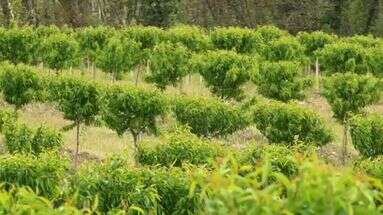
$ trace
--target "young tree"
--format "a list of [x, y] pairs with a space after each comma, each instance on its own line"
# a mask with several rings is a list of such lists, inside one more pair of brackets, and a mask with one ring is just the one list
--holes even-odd
[[76, 128], [76, 142], [75, 163], [76, 168], [78, 164], [78, 157], [80, 141], [80, 128], [82, 124], [88, 125], [94, 122], [96, 117], [99, 112], [100, 108], [100, 88], [94, 83], [83, 79], [71, 77], [67, 77], [63, 76], [50, 80], [49, 87], [50, 98], [53, 102], [57, 104], [59, 110], [64, 114], [64, 118], [73, 122], [74, 123], [66, 128]]
[[365, 49], [360, 45], [342, 42], [334, 43], [326, 45], [322, 50], [320, 50], [316, 53], [323, 69], [327, 74], [351, 72], [362, 74], [367, 71], [366, 67], [365, 58]]
[[219, 49], [230, 50], [235, 51], [239, 53], [249, 53], [247, 54], [256, 53], [261, 53], [264, 45], [262, 36], [258, 33], [250, 29], [237, 27], [221, 27], [219, 28], [215, 28], [211, 33], [211, 39], [213, 44], [215, 48]]
[[243, 91], [240, 87], [244, 84], [249, 80], [250, 76], [256, 68], [255, 60], [250, 57], [238, 54], [232, 51], [226, 51], [223, 50], [219, 51], [210, 51], [205, 54], [200, 55], [196, 55], [192, 62], [194, 69], [199, 72], [204, 79], [207, 85], [210, 89], [212, 93], [223, 99], [230, 99], [234, 98], [239, 100], [243, 98]]
[[155, 84], [159, 89], [164, 90], [166, 89], [166, 86], [171, 85], [175, 86], [181, 83], [183, 78], [188, 74], [188, 64], [190, 56], [190, 52], [185, 47], [178, 43], [174, 44], [167, 42], [155, 46], [150, 56], [150, 74], [146, 78], [147, 81]]
[[249, 122], [245, 113], [238, 107], [233, 106], [216, 99], [210, 99], [199, 97], [188, 98], [186, 97], [179, 97], [174, 100], [172, 108], [176, 119], [180, 124], [190, 127], [190, 131], [198, 136], [211, 137], [224, 137], [246, 127]]
[[34, 62], [37, 56], [38, 46], [38, 39], [37, 35], [33, 29], [28, 27], [23, 28], [13, 28], [6, 30], [0, 30], [0, 56], [2, 60], [7, 60], [13, 63], [13, 64], [24, 63], [26, 64]]
[[304, 49], [304, 48], [299, 42], [296, 38], [290, 36], [288, 37], [282, 37], [270, 43], [270, 45], [265, 48], [263, 52], [263, 57], [264, 55], [266, 59], [270, 61], [301, 61], [301, 62], [305, 60]]
[[302, 67], [300, 63], [285, 61], [281, 61], [279, 62], [265, 62], [260, 65], [259, 71], [255, 73], [254, 77], [252, 78], [257, 87], [258, 92], [264, 96], [273, 99], [279, 100], [285, 102], [294, 99], [303, 99], [305, 96], [305, 90], [311, 86], [311, 80], [304, 75]]
[[117, 132], [117, 134], [121, 136], [128, 132], [130, 132], [133, 137], [135, 152], [137, 152], [139, 141], [139, 135], [145, 132], [151, 132], [156, 133], [157, 129], [156, 118], [166, 113], [167, 107], [167, 102], [164, 96], [160, 92], [122, 86], [113, 86], [105, 91], [103, 99], [102, 117], [109, 128]]
[[56, 70], [56, 72], [59, 72], [70, 67], [78, 65], [80, 59], [79, 56], [79, 47], [77, 42], [71, 37], [67, 35], [63, 34], [53, 34], [43, 42], [42, 47], [42, 58], [44, 63], [50, 68]]
[[382, 93], [382, 82], [378, 79], [370, 75], [359, 75], [352, 73], [337, 73], [325, 79], [323, 93], [322, 93], [331, 106], [335, 118], [344, 125], [343, 148], [343, 162], [345, 162], [347, 152], [348, 138], [347, 140], [349, 119], [353, 114], [360, 113], [363, 108], [376, 102], [379, 101]]
[[41, 92], [43, 88], [43, 84], [36, 71], [32, 68], [22, 64], [17, 65], [3, 65], [1, 68], [2, 72], [0, 76], [0, 85], [5, 101], [10, 104], [15, 106], [16, 111], [20, 109], [25, 105], [31, 102], [40, 98]]
[[115, 36], [110, 38], [107, 43], [105, 47], [97, 54], [96, 65], [104, 71], [104, 72], [111, 73], [113, 77], [113, 80], [117, 80], [121, 79], [122, 73], [125, 72], [130, 71], [133, 67], [139, 63], [141, 55], [140, 48], [141, 44], [134, 41], [128, 38], [123, 38], [120, 36]]
[[180, 43], [187, 47], [190, 50], [194, 52], [200, 52], [205, 51], [211, 48], [211, 41], [202, 28], [195, 26], [181, 25], [169, 28], [166, 32], [166, 39], [171, 42], [174, 43]]
[[113, 28], [100, 26], [101, 27], [87, 27], [76, 31], [76, 38], [79, 44], [80, 51], [87, 61], [88, 70], [89, 68], [91, 63], [95, 63], [97, 57], [97, 53], [105, 47], [108, 40], [111, 37], [115, 34], [115, 30]]

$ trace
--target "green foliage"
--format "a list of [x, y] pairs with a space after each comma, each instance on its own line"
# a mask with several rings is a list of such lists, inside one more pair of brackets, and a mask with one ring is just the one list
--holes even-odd
[[8, 192], [1, 190], [0, 193], [0, 214], [12, 214], [16, 215], [35, 214], [65, 215], [78, 215], [82, 213], [75, 208], [70, 206], [64, 205], [58, 207], [48, 200], [42, 197], [38, 196], [29, 189], [23, 188], [15, 189]]
[[172, 43], [180, 43], [192, 51], [197, 52], [201, 52], [211, 48], [211, 42], [209, 37], [205, 34], [204, 30], [196, 26], [179, 25], [179, 26], [172, 27], [168, 29], [166, 33], [167, 35], [167, 39]]
[[56, 77], [50, 80], [48, 85], [49, 89], [50, 98], [53, 102], [57, 104], [59, 110], [64, 113], [64, 118], [70, 120], [74, 122], [74, 124], [79, 124], [83, 123], [88, 124], [93, 122], [100, 109], [100, 88], [94, 83], [80, 78], [68, 77], [63, 76], [61, 77]]
[[168, 85], [176, 86], [177, 84], [182, 83], [183, 77], [188, 74], [188, 66], [190, 55], [189, 51], [185, 47], [178, 43], [174, 44], [170, 43], [162, 43], [155, 46], [150, 55], [150, 74], [146, 77], [146, 81], [154, 83], [160, 90], [165, 90]]
[[351, 118], [350, 123], [350, 131], [353, 145], [363, 156], [368, 157], [374, 157], [379, 155], [383, 155], [383, 116], [376, 114], [367, 116], [358, 115]]
[[348, 43], [342, 42], [337, 42], [339, 43], [328, 44], [321, 50], [317, 52], [317, 55], [321, 64], [322, 69], [328, 74], [349, 72], [362, 73], [366, 73], [367, 70], [365, 64], [365, 51], [362, 46], [355, 44]]
[[372, 159], [371, 158], [362, 160], [356, 163], [355, 165], [357, 170], [367, 173], [367, 174], [377, 178], [381, 180], [383, 179], [383, 156], [378, 156]]
[[306, 56], [310, 56], [312, 58], [316, 57], [315, 56], [315, 52], [324, 48], [326, 46], [325, 45], [333, 43], [338, 38], [334, 35], [332, 35], [325, 33], [321, 31], [317, 31], [313, 32], [299, 32], [297, 36], [298, 41], [304, 46]]
[[343, 122], [352, 114], [360, 113], [363, 108], [376, 102], [380, 100], [382, 84], [380, 80], [370, 75], [359, 75], [351, 73], [338, 73], [326, 78], [324, 84], [324, 86], [322, 94], [327, 100], [331, 106], [335, 118], [342, 122]]
[[206, 83], [207, 87], [209, 87], [212, 93], [223, 99], [235, 99], [239, 100], [243, 98], [243, 91], [240, 87], [243, 85], [249, 80], [250, 76], [256, 69], [256, 65], [254, 59], [250, 57], [238, 54], [232, 51], [226, 51], [223, 50], [219, 51], [210, 51], [205, 54], [195, 56], [192, 62], [195, 71], [198, 71], [204, 79]]
[[351, 43], [359, 45], [365, 48], [379, 47], [380, 43], [379, 39], [374, 37], [371, 35], [366, 35], [368, 36], [362, 35], [354, 35], [356, 36], [342, 38], [341, 41], [348, 42], [346, 43]]
[[211, 137], [220, 137], [228, 135], [246, 127], [248, 124], [247, 118], [240, 108], [234, 106], [226, 103], [220, 100], [197, 97], [178, 97], [173, 102], [173, 110], [176, 120], [181, 124], [190, 127], [190, 131], [198, 136]]
[[58, 196], [64, 175], [67, 168], [67, 164], [66, 160], [61, 159], [57, 154], [47, 153], [36, 157], [29, 155], [23, 155], [19, 154], [13, 155], [2, 155], [0, 159], [0, 182], [6, 183], [6, 185], [13, 185], [19, 187], [25, 186], [29, 187], [38, 194], [49, 198], [53, 198]]
[[106, 90], [103, 100], [103, 107], [102, 116], [108, 127], [117, 132], [117, 134], [121, 136], [127, 132], [129, 132], [133, 135], [135, 147], [137, 148], [137, 139], [140, 134], [144, 132], [150, 132], [157, 133], [156, 119], [167, 112], [167, 102], [164, 96], [157, 91], [146, 90], [137, 88], [122, 86], [113, 86]]
[[383, 77], [383, 49], [381, 48], [371, 48], [366, 50], [366, 60], [368, 71], [378, 77]]
[[86, 169], [79, 172], [73, 183], [73, 190], [78, 190], [77, 203], [79, 206], [88, 205], [98, 201], [98, 207], [100, 211], [105, 213], [116, 208], [123, 209], [130, 214], [140, 214], [137, 210], [137, 208], [145, 214], [191, 214], [195, 213], [197, 201], [195, 197], [189, 197], [189, 190], [190, 182], [187, 174], [178, 169], [170, 168], [151, 169], [143, 168], [140, 169], [128, 167], [123, 163], [113, 159], [103, 164], [99, 164], [90, 166]]
[[28, 153], [38, 155], [46, 151], [59, 149], [63, 145], [62, 134], [44, 125], [42, 125], [35, 129], [30, 128], [24, 124], [14, 124], [5, 127], [5, 131], [3, 132], [5, 136], [5, 145], [8, 151], [13, 154], [18, 153]]
[[186, 163], [195, 165], [199, 165], [208, 164], [216, 158], [218, 154], [218, 146], [213, 142], [199, 138], [193, 134], [189, 130], [182, 128], [178, 128], [174, 131], [169, 133], [165, 136], [164, 140], [157, 144], [153, 144], [153, 141], [147, 142], [140, 147], [138, 151], [138, 160], [141, 164], [148, 165], [175, 166], [180, 167]]
[[14, 64], [23, 63], [31, 63], [35, 60], [38, 49], [38, 39], [36, 34], [33, 29], [28, 27], [22, 28], [12, 28], [7, 30], [3, 29], [0, 29], [0, 56], [2, 60], [8, 60]]
[[264, 45], [261, 35], [250, 29], [245, 28], [233, 27], [220, 27], [214, 29], [211, 33], [211, 39], [214, 46], [218, 49], [230, 50], [235, 51], [239, 53], [249, 53], [247, 54], [256, 53], [261, 53]]
[[291, 62], [287, 61], [282, 61], [278, 62], [265, 62], [261, 63], [259, 70], [254, 76], [253, 79], [254, 83], [257, 85], [257, 89], [260, 94], [266, 97], [282, 101], [288, 101], [294, 99], [301, 99], [305, 98], [305, 90], [311, 86], [311, 80], [305, 77], [303, 70], [300, 63]]
[[162, 41], [165, 40], [165, 31], [160, 28], [156, 27], [146, 26], [130, 26], [122, 30], [123, 35], [141, 44], [141, 48], [145, 50], [147, 49], [151, 49], [156, 45]]
[[[370, 185], [370, 181], [354, 174], [348, 170], [338, 169], [316, 162], [305, 162], [299, 168], [298, 175], [291, 179], [272, 171], [272, 166], [266, 164], [251, 174], [241, 175], [237, 173], [241, 171], [241, 166], [237, 166], [231, 167], [225, 163], [220, 166], [219, 171], [212, 171], [208, 176], [202, 175], [200, 184], [203, 192], [201, 195], [203, 206], [201, 206], [202, 214], [215, 215], [223, 215], [236, 214], [240, 215], [251, 214], [265, 214], [269, 215], [294, 214], [372, 214], [376, 215], [380, 214], [380, 207], [376, 202], [380, 202], [380, 194]], [[275, 177], [276, 181], [272, 183], [266, 179], [271, 176]]]
[[64, 34], [55, 34], [43, 41], [42, 46], [42, 59], [45, 64], [50, 68], [59, 71], [78, 65], [80, 59], [79, 50], [79, 46], [76, 40], [69, 36]]
[[262, 38], [264, 43], [269, 44], [274, 41], [284, 36], [288, 36], [290, 34], [286, 31], [284, 31], [274, 26], [268, 25], [263, 25], [265, 26], [261, 26], [256, 29], [256, 32], [260, 34]]
[[286, 146], [282, 145], [273, 145], [255, 144], [253, 143], [245, 148], [243, 152], [240, 155], [239, 159], [241, 164], [244, 165], [248, 164], [253, 165], [257, 168], [263, 166], [265, 162], [269, 162], [273, 172], [278, 172], [290, 177], [295, 176], [298, 172], [299, 164], [292, 149]]
[[108, 40], [111, 37], [115, 34], [115, 30], [113, 28], [101, 26], [97, 27], [94, 27], [90, 26], [92, 27], [88, 27], [81, 29], [79, 29], [76, 33], [76, 38], [79, 44], [80, 51], [82, 52], [82, 55], [89, 59], [91, 62], [95, 62], [97, 55], [98, 51], [103, 49], [105, 47]]
[[310, 144], [324, 145], [328, 143], [332, 140], [332, 135], [330, 131], [326, 126], [322, 118], [314, 111], [310, 109], [302, 107], [297, 104], [293, 103], [288, 104], [270, 100], [261, 101], [256, 102], [251, 111], [253, 115], [253, 121], [262, 134], [272, 143], [296, 144], [299, 141]]
[[305, 57], [304, 54], [305, 49], [304, 48], [295, 37], [282, 37], [270, 43], [270, 45], [265, 48], [265, 50], [263, 54], [266, 58], [267, 60], [274, 61], [303, 61]]
[[124, 38], [119, 36], [115, 36], [110, 38], [107, 43], [105, 47], [100, 51], [99, 51], [97, 56], [96, 65], [100, 68], [105, 72], [113, 74], [114, 79], [118, 80], [121, 79], [122, 73], [130, 71], [133, 67], [139, 63], [141, 54], [140, 53], [140, 48], [141, 44], [134, 41], [128, 38]]
[[15, 111], [13, 110], [3, 108], [1, 109], [0, 110], [0, 132], [4, 132], [4, 131], [6, 127], [15, 123], [16, 123], [17, 119], [17, 115]]
[[36, 71], [31, 67], [21, 64], [15, 66], [13, 65], [5, 65], [1, 67], [2, 72], [0, 76], [0, 84], [1, 90], [4, 96], [5, 101], [15, 106], [16, 109], [20, 109], [25, 105], [35, 100], [39, 99], [43, 85]]

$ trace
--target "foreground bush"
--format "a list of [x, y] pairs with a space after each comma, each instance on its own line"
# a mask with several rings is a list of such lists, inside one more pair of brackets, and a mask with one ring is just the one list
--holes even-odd
[[295, 152], [290, 148], [286, 146], [282, 145], [276, 145], [254, 144], [254, 143], [245, 148], [243, 152], [240, 153], [239, 161], [243, 165], [249, 164], [255, 166], [255, 168], [265, 165], [266, 162], [269, 162], [272, 171], [276, 172], [280, 172], [286, 176], [295, 176], [298, 172], [299, 164], [295, 157]]
[[0, 159], [0, 183], [4, 183], [7, 185], [13, 185], [19, 187], [25, 186], [29, 187], [38, 194], [50, 198], [57, 197], [59, 193], [61, 184], [63, 180], [67, 167], [67, 163], [65, 160], [61, 159], [55, 154], [51, 153], [43, 154], [38, 157], [27, 155], [15, 154], [17, 155], [2, 155]]
[[163, 141], [153, 146], [153, 141], [148, 142], [139, 148], [138, 155], [138, 161], [142, 164], [150, 165], [173, 166], [181, 167], [185, 163], [187, 163], [195, 165], [208, 164], [216, 158], [218, 154], [218, 146], [215, 146], [213, 142], [199, 138], [185, 129], [178, 128], [174, 131], [166, 135]]
[[303, 73], [302, 66], [298, 63], [291, 62], [287, 61], [282, 61], [280, 62], [265, 62], [261, 64], [258, 72], [254, 74], [253, 80], [257, 87], [258, 92], [262, 95], [269, 98], [279, 100], [284, 102], [289, 100], [296, 99], [304, 99], [306, 94], [305, 90], [311, 86], [311, 80], [306, 77]]
[[73, 189], [78, 192], [77, 199], [77, 203], [79, 207], [93, 204], [97, 201], [99, 210], [104, 213], [116, 208], [125, 210], [131, 213], [137, 212], [137, 208], [144, 213], [173, 214], [194, 214], [196, 207], [196, 199], [189, 196], [189, 189], [190, 183], [187, 174], [177, 169], [153, 169], [141, 168], [143, 169], [132, 168], [128, 166], [120, 160], [112, 159], [101, 165], [93, 166], [89, 166], [78, 173], [73, 183]]
[[247, 126], [248, 124], [248, 120], [241, 109], [223, 102], [220, 100], [197, 97], [192, 98], [180, 97], [174, 100], [173, 110], [176, 120], [181, 124], [190, 127], [190, 131], [198, 136], [211, 137], [222, 137], [233, 133]]
[[355, 163], [356, 170], [367, 173], [369, 175], [377, 178], [381, 180], [383, 179], [383, 157], [381, 156], [377, 156], [377, 157], [372, 159], [372, 158], [362, 160]]
[[365, 116], [359, 115], [351, 118], [350, 123], [350, 131], [353, 145], [359, 152], [361, 154], [366, 157], [374, 157], [379, 155], [383, 155], [383, 116], [377, 114], [373, 115]]
[[6, 127], [7, 127], [17, 122], [17, 116], [16, 112], [10, 109], [1, 109], [0, 112], [0, 132], [4, 132]]
[[71, 215], [82, 214], [75, 208], [70, 206], [64, 205], [57, 207], [51, 202], [47, 199], [38, 196], [34, 193], [28, 189], [22, 188], [14, 189], [9, 192], [1, 190], [0, 193], [0, 214], [9, 214], [20, 215], [39, 214], [44, 215], [42, 214], [57, 215]]
[[43, 125], [35, 129], [29, 128], [24, 124], [8, 125], [4, 131], [5, 137], [5, 145], [8, 151], [13, 154], [16, 153], [30, 153], [36, 155], [51, 150], [56, 150], [62, 147], [63, 142], [61, 133]]
[[[372, 214], [376, 215], [380, 214], [380, 206], [375, 202], [380, 202], [380, 194], [370, 184], [368, 180], [362, 177], [353, 175], [351, 171], [332, 168], [317, 161], [312, 162], [306, 162], [298, 168], [299, 174], [292, 179], [286, 177], [269, 169], [273, 167], [265, 165], [252, 174], [238, 175], [240, 167], [227, 165], [223, 164], [220, 168], [220, 171], [214, 171], [207, 177], [201, 175], [200, 184], [204, 191], [201, 195], [203, 206], [201, 206], [202, 214], [220, 215], [239, 214], [237, 215], [254, 214], [344, 214]], [[264, 179], [271, 175], [277, 179], [272, 183]]]
[[262, 134], [272, 143], [294, 144], [300, 141], [307, 143], [313, 143], [319, 145], [324, 145], [328, 143], [332, 140], [332, 133], [327, 129], [323, 120], [316, 112], [308, 108], [302, 107], [297, 104], [293, 103], [286, 104], [281, 102], [271, 101], [264, 100], [266, 101], [258, 101], [252, 109], [253, 117], [253, 121]]

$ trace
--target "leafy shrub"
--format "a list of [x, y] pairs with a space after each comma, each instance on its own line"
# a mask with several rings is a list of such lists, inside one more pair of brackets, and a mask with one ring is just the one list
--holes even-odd
[[239, 53], [257, 53], [261, 52], [263, 47], [263, 43], [261, 35], [250, 29], [245, 28], [233, 27], [220, 27], [216, 28], [212, 31], [210, 36], [213, 44], [217, 49], [229, 50], [238, 52]]
[[298, 41], [304, 46], [306, 56], [310, 56], [311, 58], [315, 57], [315, 52], [322, 49], [328, 44], [335, 42], [336, 36], [325, 33], [321, 31], [317, 31], [313, 32], [299, 32], [297, 36]]
[[306, 143], [311, 143], [320, 145], [324, 145], [328, 143], [332, 140], [332, 133], [327, 129], [323, 120], [315, 111], [304, 107], [300, 107], [298, 104], [292, 103], [287, 104], [280, 102], [268, 100], [270, 101], [258, 101], [251, 110], [253, 114], [253, 121], [262, 134], [272, 143], [277, 143], [294, 144], [300, 141]]
[[54, 204], [47, 199], [44, 198], [37, 195], [28, 189], [22, 188], [18, 188], [20, 189], [15, 189], [9, 192], [5, 191], [0, 191], [0, 214], [14, 214], [18, 215], [23, 214], [39, 214], [62, 215], [67, 215], [80, 214], [80, 211], [77, 209], [68, 205], [62, 205], [58, 207], [54, 206]]
[[311, 80], [305, 77], [302, 70], [301, 65], [297, 63], [285, 61], [279, 62], [265, 62], [261, 64], [258, 72], [254, 74], [253, 80], [257, 86], [257, 89], [260, 94], [266, 97], [282, 101], [286, 101], [294, 99], [301, 99], [305, 98], [305, 90], [311, 86]]
[[168, 40], [172, 43], [180, 43], [182, 44], [190, 50], [196, 52], [198, 52], [205, 51], [211, 47], [211, 42], [209, 38], [202, 29], [196, 26], [179, 25], [179, 26], [172, 27], [168, 29], [166, 33], [167, 37]]
[[318, 51], [317, 54], [323, 70], [328, 74], [349, 72], [362, 73], [366, 73], [365, 55], [365, 51], [362, 46], [343, 42], [339, 42], [337, 43], [329, 44], [325, 46], [322, 50]]
[[189, 51], [185, 47], [180, 44], [162, 43], [156, 46], [155, 46], [150, 55], [150, 67], [151, 69], [150, 74], [145, 78], [149, 82], [153, 82], [159, 89], [164, 90], [166, 89], [166, 86], [171, 85], [175, 86], [181, 82], [183, 77], [187, 75], [188, 71], [188, 64], [190, 56]]
[[264, 43], [268, 44], [284, 36], [288, 36], [289, 34], [289, 33], [278, 28], [274, 26], [268, 25], [264, 25], [266, 26], [261, 26], [256, 29], [256, 32], [260, 34], [262, 38]]
[[46, 151], [59, 149], [63, 145], [62, 134], [54, 130], [43, 125], [36, 129], [32, 129], [23, 124], [17, 125], [6, 126], [4, 133], [5, 135], [5, 145], [8, 151], [13, 154], [16, 153], [30, 153], [36, 155], [38, 155]]
[[78, 41], [80, 50], [85, 57], [92, 62], [95, 62], [97, 55], [98, 51], [103, 49], [105, 47], [108, 40], [111, 37], [115, 34], [115, 32], [113, 28], [100, 26], [98, 27], [94, 27], [90, 26], [92, 27], [88, 27], [81, 29], [79, 29], [76, 33], [76, 40]]
[[178, 97], [173, 102], [173, 110], [176, 120], [181, 124], [190, 127], [191, 132], [199, 136], [210, 137], [225, 136], [233, 133], [247, 126], [248, 122], [247, 118], [240, 108], [230, 105], [219, 100], [196, 97], [189, 98], [183, 97]]
[[344, 122], [351, 114], [355, 114], [360, 112], [365, 107], [374, 103], [378, 101], [381, 95], [381, 89], [382, 85], [380, 80], [370, 75], [359, 75], [351, 73], [341, 73], [339, 74], [335, 74], [331, 76], [326, 78], [324, 83], [323, 94], [331, 106], [334, 113], [335, 118], [342, 122]]
[[243, 152], [240, 153], [240, 160], [241, 164], [247, 164], [254, 165], [258, 167], [264, 165], [265, 162], [269, 162], [271, 166], [272, 171], [280, 172], [287, 176], [295, 176], [298, 172], [298, 167], [299, 165], [295, 157], [295, 152], [290, 148], [286, 146], [282, 145], [274, 145], [256, 144], [252, 144], [246, 147]]
[[141, 44], [141, 49], [143, 53], [142, 56], [143, 57], [142, 61], [146, 60], [149, 58], [150, 50], [154, 48], [154, 46], [155, 46], [166, 39], [166, 32], [160, 28], [149, 26], [130, 26], [122, 30], [123, 35], [135, 41], [136, 42]]
[[190, 182], [187, 174], [178, 169], [171, 168], [151, 169], [144, 168], [138, 169], [126, 167], [124, 164], [112, 160], [101, 165], [95, 166], [90, 166], [86, 169], [79, 172], [73, 183], [73, 190], [78, 190], [77, 203], [80, 207], [91, 204], [98, 200], [98, 207], [100, 211], [105, 213], [115, 208], [119, 208], [133, 213], [139, 211], [146, 213], [171, 214], [192, 214], [195, 210], [197, 203], [195, 197], [189, 197], [189, 190]]
[[377, 115], [372, 115], [366, 116], [358, 115], [351, 118], [350, 123], [350, 131], [353, 145], [363, 156], [368, 157], [374, 157], [379, 155], [383, 155], [383, 116]]
[[270, 43], [270, 44], [265, 50], [263, 54], [266, 58], [267, 60], [274, 61], [300, 61], [304, 60], [305, 56], [304, 55], [304, 48], [295, 37], [282, 37], [281, 38]]
[[195, 165], [207, 164], [211, 162], [218, 154], [218, 147], [214, 145], [215, 143], [205, 140], [199, 138], [185, 129], [177, 129], [173, 132], [168, 134], [162, 142], [153, 145], [152, 141], [146, 143], [139, 147], [138, 154], [138, 160], [141, 164], [152, 165], [172, 166], [176, 166], [180, 167], [185, 163], [189, 163]]
[[105, 72], [112, 74], [114, 79], [117, 80], [121, 79], [122, 73], [130, 71], [133, 67], [139, 63], [141, 54], [140, 49], [141, 44], [136, 42], [131, 39], [127, 38], [123, 38], [119, 36], [115, 36], [107, 40], [106, 46], [101, 50], [97, 54], [96, 65]]
[[[217, 215], [242, 214], [355, 214], [380, 214], [380, 207], [376, 202], [380, 202], [380, 194], [371, 186], [369, 181], [362, 177], [355, 175], [350, 171], [331, 167], [315, 161], [316, 162], [306, 162], [299, 166], [298, 175], [291, 179], [277, 173], [270, 171], [271, 166], [266, 165], [252, 174], [239, 175], [240, 166], [231, 166], [224, 163], [220, 166], [219, 171], [213, 171], [207, 176], [201, 176], [200, 186], [202, 186], [201, 214]], [[276, 180], [273, 184], [264, 179], [269, 175], [275, 176]]]
[[342, 41], [350, 43], [359, 45], [365, 48], [378, 47], [380, 44], [380, 42], [378, 38], [374, 38], [374, 36], [370, 35], [355, 35], [351, 37], [347, 37], [341, 38], [341, 42]]
[[224, 51], [210, 51], [205, 54], [196, 56], [193, 60], [195, 70], [199, 72], [204, 79], [211, 92], [221, 98], [228, 99], [232, 98], [237, 99], [243, 98], [243, 91], [240, 87], [244, 84], [249, 80], [249, 74], [253, 73], [256, 68], [255, 62], [252, 58], [245, 56], [237, 54], [232, 51]]
[[59, 71], [78, 65], [80, 59], [79, 50], [79, 46], [76, 40], [69, 36], [64, 34], [55, 34], [43, 41], [42, 47], [42, 59], [45, 64], [50, 68]]
[[157, 91], [146, 90], [138, 88], [118, 86], [113, 86], [108, 89], [104, 95], [103, 100], [102, 116], [107, 126], [121, 136], [128, 132], [132, 133], [135, 149], [138, 149], [138, 137], [141, 133], [148, 132], [157, 133], [156, 117], [157, 118], [166, 113], [167, 107], [167, 102], [163, 95]]
[[8, 109], [1, 109], [0, 112], [0, 132], [4, 132], [5, 128], [12, 124], [16, 123], [17, 119], [17, 115], [15, 111]]
[[46, 153], [36, 157], [29, 155], [23, 155], [19, 154], [13, 155], [2, 155], [0, 161], [0, 182], [20, 187], [25, 186], [29, 187], [38, 194], [50, 198], [54, 198], [59, 194], [60, 188], [67, 166], [67, 162], [56, 155], [51, 153]]
[[0, 76], [0, 86], [4, 96], [5, 101], [10, 104], [15, 105], [16, 110], [20, 109], [25, 105], [35, 100], [39, 99], [40, 92], [43, 88], [42, 83], [36, 71], [31, 67], [21, 64], [15, 66], [11, 65], [5, 65], [0, 68], [3, 70]]
[[2, 60], [8, 60], [14, 64], [23, 63], [32, 63], [36, 59], [36, 55], [38, 50], [38, 39], [36, 34], [33, 29], [28, 27], [22, 28], [13, 28], [6, 30], [4, 29], [0, 30], [0, 56]]
[[383, 180], [383, 157], [381, 156], [375, 156], [377, 157], [373, 158], [366, 159], [356, 162], [355, 167], [357, 168], [355, 169], [368, 174], [381, 180], [382, 178]]
[[383, 77], [383, 52], [382, 48], [371, 48], [366, 50], [367, 54], [366, 55], [366, 61], [368, 69], [368, 71], [378, 77]]

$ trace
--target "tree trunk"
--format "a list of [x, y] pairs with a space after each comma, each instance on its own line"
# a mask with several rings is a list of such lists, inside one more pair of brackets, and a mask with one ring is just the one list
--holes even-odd
[[75, 159], [75, 169], [77, 169], [78, 165], [78, 157], [79, 153], [80, 137], [80, 123], [77, 123], [76, 126], [76, 144]]
[[82, 20], [81, 14], [79, 8], [79, 0], [59, 0], [59, 1], [63, 8], [66, 13], [67, 18], [72, 27], [81, 27], [83, 23]]
[[139, 67], [136, 72], [135, 82], [135, 86], [138, 86], [138, 83], [141, 69]]
[[35, 25], [35, 27], [38, 23], [38, 20], [36, 12], [36, 0], [22, 0], [21, 2], [23, 9], [25, 23], [29, 25]]
[[4, 25], [7, 27], [9, 27], [13, 21], [14, 17], [10, 1], [8, 0], [0, 0], [1, 4], [1, 6], [4, 18]]
[[343, 165], [345, 165], [347, 161], [347, 157], [348, 153], [347, 151], [348, 143], [348, 125], [345, 119], [343, 127], [343, 138], [342, 155], [342, 161]]
[[315, 64], [315, 75], [316, 79], [315, 77], [316, 83], [315, 83], [316, 85], [316, 89], [318, 93], [320, 90], [320, 86], [319, 71], [320, 73], [319, 61], [317, 57]]
[[135, 163], [137, 163], [138, 150], [139, 138], [139, 133], [133, 132], [133, 131], [131, 132], [133, 137], [134, 151], [133, 155]]

